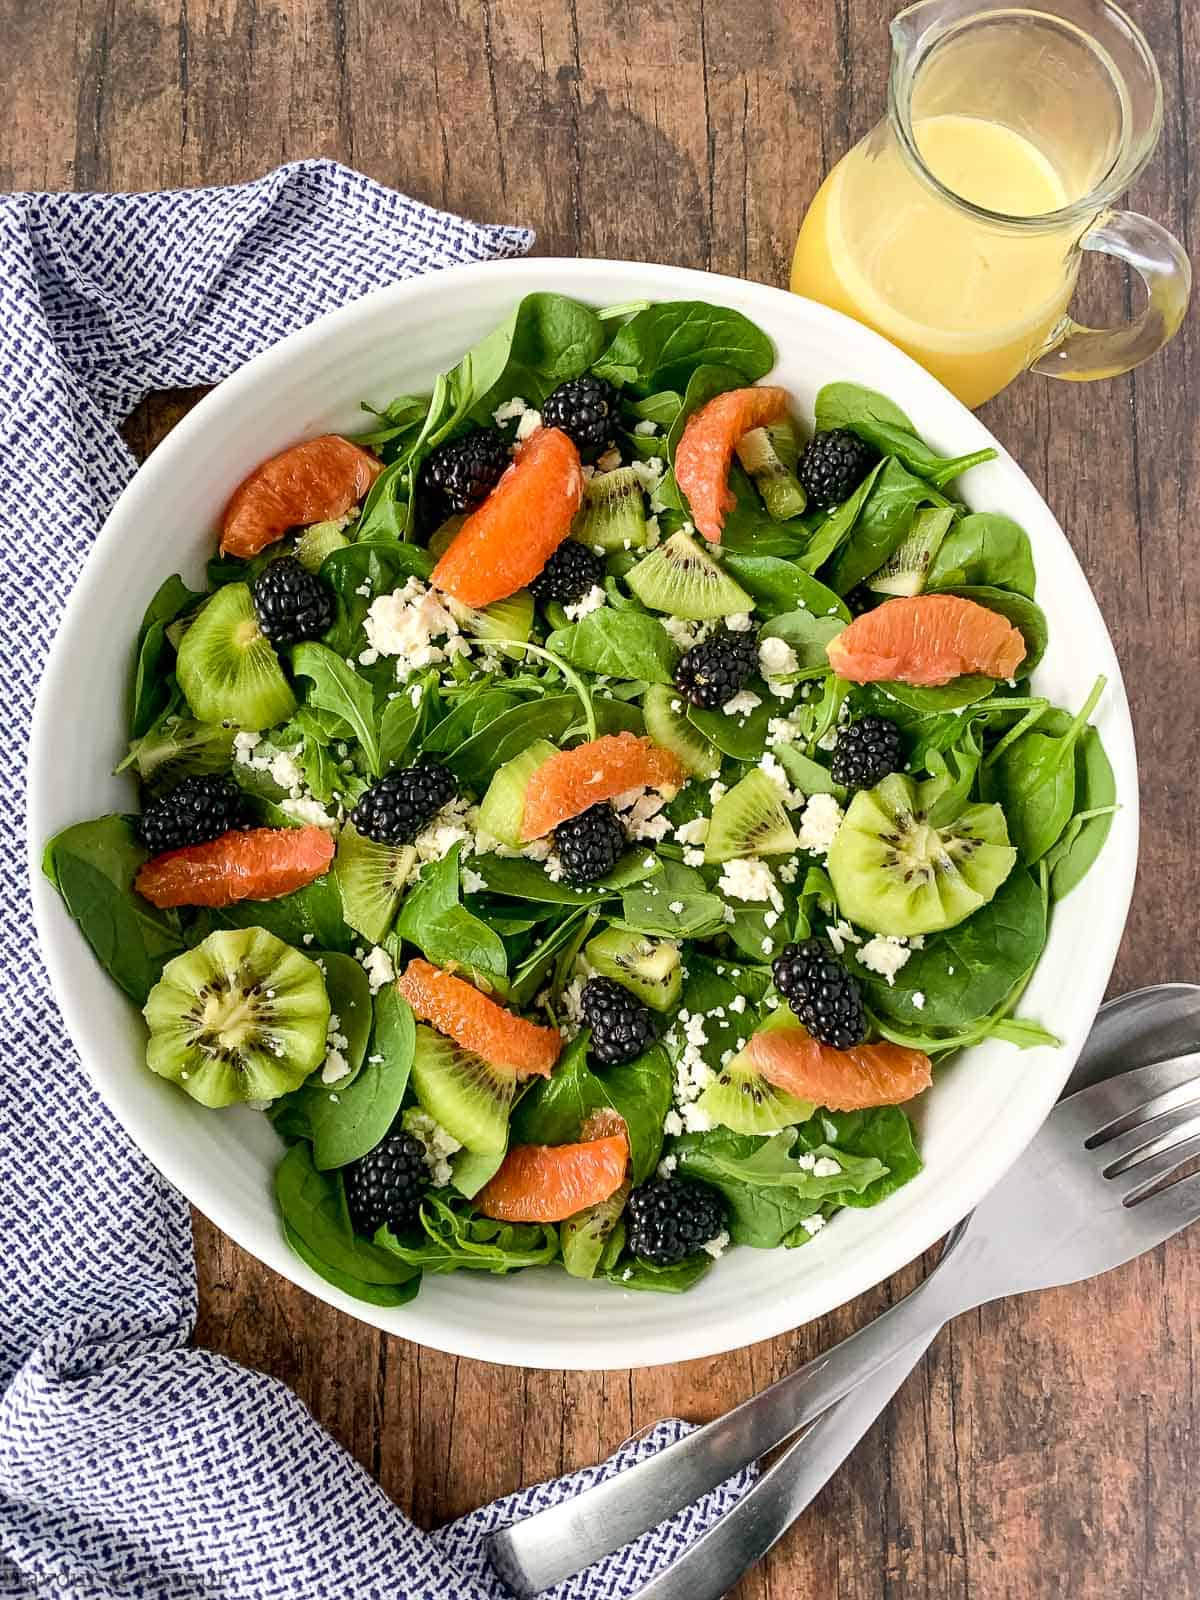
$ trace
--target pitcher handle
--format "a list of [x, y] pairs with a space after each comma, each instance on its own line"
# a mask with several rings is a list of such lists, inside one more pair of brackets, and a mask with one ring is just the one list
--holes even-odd
[[1156, 222], [1138, 213], [1116, 211], [1103, 214], [1080, 241], [1080, 248], [1113, 256], [1138, 272], [1146, 287], [1149, 301], [1139, 317], [1128, 324], [1109, 329], [1096, 329], [1080, 325], [1067, 316], [1056, 331], [1052, 342], [1032, 364], [1032, 370], [1061, 380], [1083, 381], [1119, 375], [1139, 365], [1163, 347], [1176, 332], [1187, 309], [1191, 287], [1191, 266], [1183, 247], [1172, 234]]

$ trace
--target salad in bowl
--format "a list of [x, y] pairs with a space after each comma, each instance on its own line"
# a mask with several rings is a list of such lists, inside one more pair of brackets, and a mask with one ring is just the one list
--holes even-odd
[[1019, 1049], [1058, 1041], [1022, 1004], [1058, 902], [1080, 883], [1104, 846], [1118, 794], [1093, 716], [1104, 679], [1078, 705], [1056, 706], [1031, 681], [1049, 640], [1030, 538], [1011, 516], [969, 510], [960, 485], [994, 450], [942, 457], [889, 397], [844, 380], [820, 388], [811, 416], [772, 382], [773, 342], [743, 312], [697, 300], [636, 302], [599, 311], [560, 294], [533, 292], [431, 388], [365, 414], [359, 434], [309, 437], [256, 466], [225, 506], [202, 588], [168, 576], [133, 638], [127, 770], [138, 782], [139, 810], [72, 824], [47, 842], [43, 868], [99, 960], [145, 1016], [146, 1067], [213, 1112], [248, 1102], [274, 1124], [278, 1223], [291, 1249], [330, 1285], [378, 1307], [406, 1305], [426, 1274], [547, 1269], [621, 1290], [687, 1291], [731, 1248], [836, 1250], [839, 1212], [882, 1204], [922, 1169], [910, 1107], [951, 1055], [990, 1038]]

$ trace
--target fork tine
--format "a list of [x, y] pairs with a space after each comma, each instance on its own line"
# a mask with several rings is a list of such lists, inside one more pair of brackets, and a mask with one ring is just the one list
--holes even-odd
[[1132, 1169], [1140, 1169], [1142, 1163], [1159, 1154], [1170, 1150], [1200, 1132], [1200, 1096], [1198, 1099], [1169, 1113], [1154, 1115], [1128, 1129], [1125, 1133], [1094, 1148], [1094, 1152], [1106, 1178], [1115, 1178]]
[[1176, 1104], [1186, 1104], [1191, 1098], [1200, 1101], [1200, 1050], [1144, 1067], [1094, 1085], [1062, 1100], [1052, 1112], [1049, 1120], [1058, 1132], [1074, 1131], [1089, 1147], [1093, 1148]]
[[1147, 1236], [1145, 1248], [1151, 1248], [1151, 1236], [1155, 1243], [1161, 1243], [1200, 1218], [1200, 1173], [1196, 1173], [1129, 1205], [1128, 1212], [1139, 1228], [1145, 1228]]
[[1125, 1190], [1124, 1203], [1128, 1206], [1136, 1205], [1140, 1197], [1161, 1180], [1200, 1154], [1200, 1128], [1193, 1135], [1168, 1144], [1146, 1158], [1125, 1167], [1115, 1180]]

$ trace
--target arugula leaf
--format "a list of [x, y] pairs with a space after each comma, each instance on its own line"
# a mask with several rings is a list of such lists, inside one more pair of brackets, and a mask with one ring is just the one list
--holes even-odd
[[[476, 692], [464, 694], [454, 705], [450, 712], [434, 725], [421, 741], [422, 753], [442, 755], [455, 750], [471, 736], [487, 727], [500, 715], [526, 703], [521, 695], [507, 688], [488, 686], [485, 681]], [[419, 711], [413, 710], [414, 719], [420, 715]]]
[[339, 656], [322, 644], [307, 642], [294, 646], [290, 655], [293, 674], [307, 678], [313, 683], [308, 693], [308, 704], [334, 713], [342, 719], [362, 750], [372, 776], [380, 775], [380, 744], [377, 730], [373, 695], [369, 685]]
[[432, 964], [446, 968], [464, 967], [494, 985], [505, 985], [507, 960], [503, 942], [497, 933], [460, 903], [460, 864], [463, 848], [462, 840], [440, 861], [423, 866], [418, 882], [409, 889], [401, 903], [393, 934], [414, 943]]
[[542, 936], [513, 973], [509, 994], [509, 1002], [519, 1010], [531, 1003], [552, 973], [572, 962], [582, 944], [590, 934], [597, 913], [583, 909], [564, 916], [550, 932]]
[[625, 323], [592, 368], [597, 374], [642, 396], [663, 389], [685, 390], [697, 366], [719, 364], [737, 369], [746, 384], [763, 377], [774, 365], [775, 351], [767, 336], [739, 312], [697, 301], [677, 301], [652, 304]]
[[550, 633], [546, 648], [579, 669], [622, 679], [639, 680], [646, 683], [672, 684], [679, 653], [661, 621], [645, 613], [606, 607], [589, 614], [576, 623]]
[[775, 556], [731, 552], [725, 557], [724, 566], [754, 597], [757, 609], [770, 617], [777, 617], [797, 611], [806, 611], [815, 617], [839, 619], [843, 624], [850, 622], [850, 612], [840, 596], [793, 561]]
[[119, 986], [138, 1006], [144, 1005], [151, 988], [159, 981], [164, 964], [186, 948], [178, 913], [156, 909], [132, 888], [136, 873], [147, 857], [126, 817], [111, 815], [67, 828], [55, 836], [44, 849], [43, 870], [58, 892], [102, 966]]
[[909, 536], [917, 510], [926, 504], [949, 509], [951, 504], [926, 481], [910, 472], [894, 458], [888, 458], [861, 508], [850, 535], [838, 554], [830, 580], [832, 587], [844, 595], [881, 568]]
[[880, 393], [849, 382], [826, 384], [818, 393], [815, 406], [817, 431], [848, 427], [886, 456], [895, 457], [905, 468], [941, 488], [972, 466], [994, 459], [997, 451], [989, 447], [961, 456], [949, 458], [937, 455], [919, 436], [910, 420], [902, 410]]
[[952, 527], [935, 554], [927, 576], [927, 589], [937, 589], [970, 586], [985, 586], [1012, 591], [1033, 598], [1035, 591], [1035, 571], [1029, 536], [1014, 520], [1002, 514], [973, 512], [965, 515]]
[[304, 1140], [290, 1147], [275, 1173], [275, 1195], [285, 1225], [307, 1249], [312, 1259], [344, 1277], [375, 1285], [401, 1285], [414, 1278], [413, 1268], [378, 1246], [355, 1235], [350, 1219], [341, 1175], [339, 1171], [321, 1172], [314, 1166], [310, 1146]]
[[379, 1246], [410, 1268], [438, 1274], [462, 1269], [479, 1270], [501, 1275], [527, 1267], [545, 1265], [557, 1258], [559, 1246], [557, 1228], [545, 1224], [505, 1223], [479, 1216], [463, 1201], [447, 1201], [435, 1193], [428, 1193], [421, 1206], [420, 1227], [398, 1234], [385, 1225], [376, 1235]]

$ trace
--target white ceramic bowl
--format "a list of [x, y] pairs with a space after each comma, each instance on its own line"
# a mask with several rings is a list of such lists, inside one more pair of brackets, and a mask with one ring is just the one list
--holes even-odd
[[601, 306], [636, 299], [698, 298], [739, 308], [771, 334], [780, 355], [775, 375], [809, 416], [817, 388], [834, 378], [858, 381], [892, 396], [939, 451], [957, 455], [998, 441], [940, 384], [883, 339], [837, 313], [774, 288], [665, 266], [600, 261], [533, 259], [453, 269], [373, 294], [299, 332], [248, 364], [203, 400], [155, 451], [116, 503], [71, 599], [39, 694], [30, 759], [29, 826], [36, 917], [47, 966], [83, 1066], [140, 1149], [203, 1213], [250, 1252], [315, 1295], [381, 1328], [459, 1355], [540, 1368], [622, 1368], [710, 1355], [789, 1330], [872, 1286], [927, 1248], [973, 1205], [1024, 1149], [1061, 1089], [1100, 1003], [1122, 933], [1135, 871], [1138, 809], [1134, 743], [1120, 672], [1104, 623], [1071, 548], [1043, 499], [1006, 452], [966, 478], [971, 504], [1015, 516], [1031, 535], [1051, 640], [1037, 686], [1068, 707], [1081, 704], [1098, 672], [1110, 681], [1096, 718], [1115, 769], [1122, 805], [1097, 868], [1056, 911], [1049, 944], [1021, 1007], [1064, 1038], [1060, 1050], [984, 1043], [946, 1070], [916, 1110], [926, 1170], [878, 1209], [845, 1212], [815, 1243], [795, 1252], [735, 1249], [685, 1297], [636, 1294], [537, 1270], [506, 1280], [469, 1272], [427, 1279], [411, 1306], [387, 1310], [359, 1303], [330, 1288], [288, 1251], [274, 1211], [270, 1175], [282, 1149], [266, 1118], [247, 1109], [208, 1112], [144, 1068], [142, 1021], [100, 968], [36, 866], [43, 840], [68, 823], [133, 804], [130, 781], [109, 774], [124, 751], [124, 715], [132, 642], [146, 601], [169, 572], [198, 581], [224, 503], [241, 478], [260, 460], [307, 435], [362, 429], [361, 399], [380, 405], [399, 393], [421, 391], [532, 289], [553, 289]]

